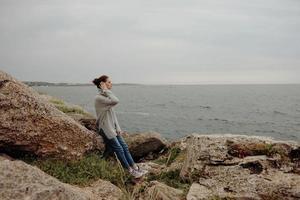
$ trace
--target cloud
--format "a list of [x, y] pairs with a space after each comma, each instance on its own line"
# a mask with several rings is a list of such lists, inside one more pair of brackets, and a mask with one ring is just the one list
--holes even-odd
[[176, 0], [150, 1], [49, 1], [33, 1], [1, 0], [0, 5], [0, 65], [2, 69], [22, 80], [33, 80], [57, 82], [87, 82], [94, 77], [103, 73], [111, 75], [116, 82], [165, 83], [193, 83], [212, 82], [225, 83], [230, 80], [234, 83], [252, 82], [281, 83], [300, 82], [295, 75], [300, 72], [300, 6], [300, 2], [293, 0], [268, 0], [264, 1], [254, 0], [250, 2], [235, 0], [222, 1], [214, 0], [192, 0], [182, 1]]

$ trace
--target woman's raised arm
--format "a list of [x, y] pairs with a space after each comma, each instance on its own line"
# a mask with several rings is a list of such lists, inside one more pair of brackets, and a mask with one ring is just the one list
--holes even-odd
[[106, 105], [113, 106], [119, 103], [119, 99], [109, 90], [103, 90], [104, 95], [97, 95], [95, 99], [98, 102]]

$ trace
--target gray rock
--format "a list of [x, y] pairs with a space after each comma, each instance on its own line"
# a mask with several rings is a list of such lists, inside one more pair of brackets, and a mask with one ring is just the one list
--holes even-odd
[[164, 184], [157, 181], [152, 181], [144, 193], [144, 196], [140, 196], [139, 200], [140, 199], [147, 200], [181, 200], [185, 199], [183, 195], [183, 191], [168, 186]]
[[[270, 148], [274, 146], [277, 148], [284, 147], [283, 156], [280, 161], [281, 163], [285, 162], [287, 166], [298, 167], [292, 160], [284, 156], [292, 149], [297, 149], [298, 144], [289, 142], [285, 145], [278, 145], [278, 141], [274, 141], [264, 138], [241, 136], [210, 136], [192, 135], [187, 142], [187, 156], [180, 174], [183, 179], [187, 179], [194, 182], [187, 196], [188, 199], [232, 198], [235, 199], [294, 199], [299, 195], [300, 187], [300, 175], [291, 171], [287, 172], [273, 164], [274, 160], [278, 159], [274, 153], [274, 157], [266, 151], [267, 155], [239, 157], [233, 156], [229, 154], [230, 145], [233, 142], [242, 146], [247, 146], [243, 144], [260, 144], [258, 146], [265, 143], [270, 144]], [[248, 145], [248, 151], [254, 152]], [[255, 145], [252, 146], [257, 150]]]

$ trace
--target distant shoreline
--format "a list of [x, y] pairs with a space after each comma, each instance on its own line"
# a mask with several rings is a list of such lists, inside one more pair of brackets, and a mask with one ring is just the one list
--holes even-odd
[[[23, 83], [29, 86], [94, 86], [94, 84], [86, 83], [57, 83], [41, 82], [30, 82], [24, 81]], [[142, 84], [126, 83], [116, 83], [113, 85], [144, 85]]]
[[[199, 84], [194, 83], [196, 84], [189, 83], [191, 84], [149, 84], [131, 83], [114, 83], [115, 86], [159, 86], [194, 86], [201, 85], [206, 86], [204, 85], [211, 86], [216, 86], [220, 85], [225, 86], [233, 86], [233, 85], [237, 86], [241, 85], [245, 86], [250, 85], [248, 86], [263, 85], [300, 85], [300, 83], [238, 83], [240, 84], [226, 83], [222, 84], [220, 83], [210, 84], [208, 83], [204, 84], [197, 83]], [[23, 81], [23, 83], [29, 86], [94, 86], [94, 84], [90, 83], [59, 83], [41, 82]]]

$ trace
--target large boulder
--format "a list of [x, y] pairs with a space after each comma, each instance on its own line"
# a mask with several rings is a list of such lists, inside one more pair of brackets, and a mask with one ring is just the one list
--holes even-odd
[[156, 132], [143, 132], [145, 133], [141, 133], [129, 134], [126, 136], [124, 138], [129, 147], [129, 149], [135, 160], [138, 160], [147, 156], [149, 156], [150, 153], [151, 155], [151, 159], [152, 159], [156, 158], [160, 151], [162, 151], [167, 146], [167, 142], [166, 140], [162, 138], [160, 134]]
[[48, 200], [97, 200], [99, 199], [116, 200], [121, 198], [123, 194], [119, 188], [107, 181], [99, 180], [94, 183], [90, 186], [85, 188], [81, 188], [60, 182], [60, 181], [48, 175], [36, 167], [31, 166], [21, 161], [11, 161], [0, 156], [0, 199], [3, 200], [41, 200], [39, 199]]
[[299, 144], [290, 142], [280, 142], [265, 138], [255, 137], [226, 135], [221, 136], [215, 135], [216, 136], [199, 135], [193, 134], [187, 141], [187, 155], [180, 174], [183, 179], [187, 179], [193, 183], [186, 198], [192, 200], [201, 199], [223, 198], [242, 199], [295, 199], [300, 198], [300, 175], [295, 173], [299, 167], [298, 159], [295, 159], [290, 156], [292, 152], [298, 149]]
[[100, 148], [104, 146], [96, 139], [95, 134], [87, 129], [65, 114], [57, 109], [50, 103], [40, 96], [35, 90], [20, 82], [4, 72], [0, 71], [0, 152], [4, 152], [10, 155], [16, 156], [21, 153], [27, 153], [35, 155], [39, 157], [49, 157], [68, 158], [66, 159], [80, 157], [86, 152], [92, 150], [97, 147]]

